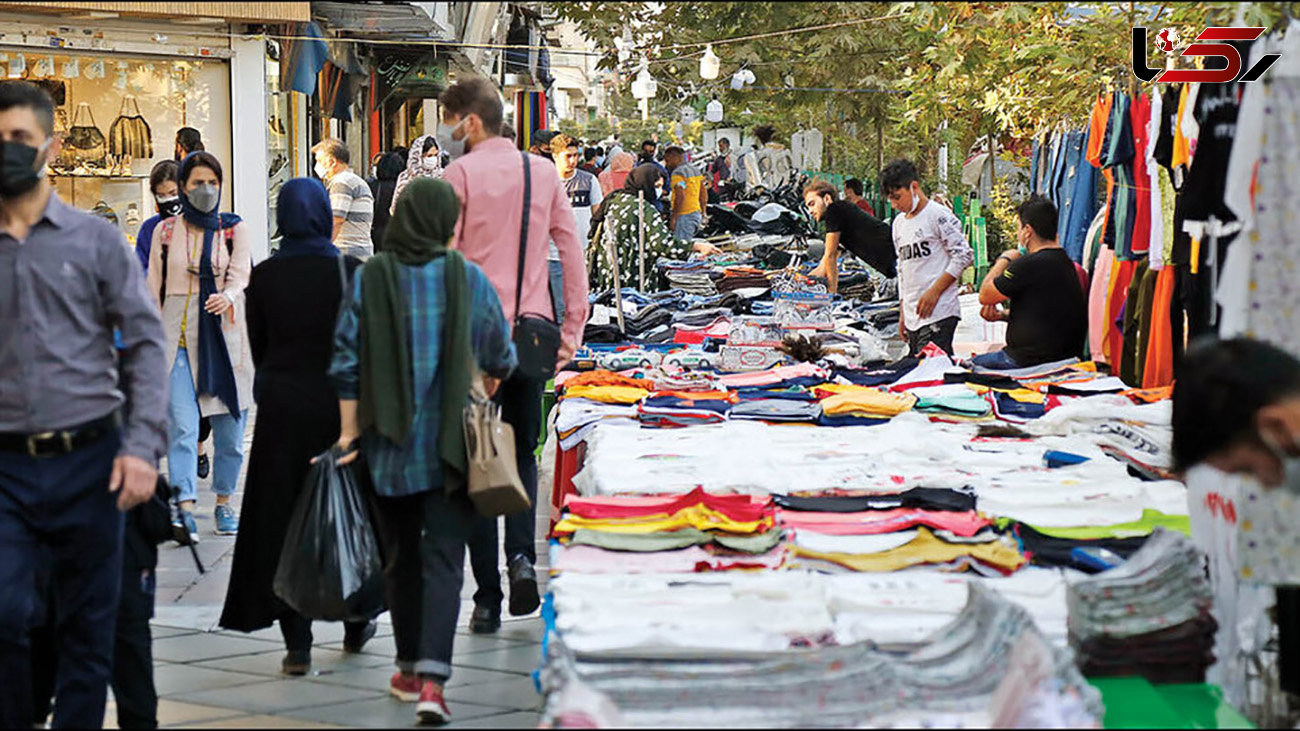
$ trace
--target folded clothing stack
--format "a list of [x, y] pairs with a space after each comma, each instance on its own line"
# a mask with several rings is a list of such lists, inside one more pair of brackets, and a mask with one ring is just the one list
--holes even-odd
[[[801, 608], [797, 598], [785, 599], [778, 586], [728, 591], [726, 586], [664, 585], [654, 606], [628, 606], [619, 628], [603, 626], [603, 637], [587, 629], [609, 615], [594, 616], [589, 577], [565, 575], [555, 580], [555, 630], [547, 646], [539, 681], [546, 696], [543, 723], [569, 718], [591, 719], [599, 727], [988, 727], [1007, 726], [1098, 727], [1103, 713], [1100, 697], [1072, 664], [1068, 652], [1050, 647], [1026, 610], [982, 586], [971, 586], [966, 604], [955, 620], [936, 631], [920, 649], [902, 656], [879, 650], [871, 641], [830, 647], [812, 637], [830, 618], [813, 603]], [[707, 632], [690, 632], [683, 616], [708, 620]], [[742, 638], [732, 628], [738, 624], [748, 630]]]
[[745, 400], [731, 408], [728, 418], [758, 420], [772, 422], [816, 422], [821, 412], [819, 405], [814, 402], [784, 398], [762, 398]]
[[870, 275], [864, 272], [856, 273], [840, 278], [838, 284], [838, 292], [842, 297], [869, 301], [873, 298], [875, 291], [875, 286]]
[[734, 266], [723, 269], [723, 278], [715, 284], [719, 292], [732, 292], [739, 289], [756, 288], [766, 289], [771, 286], [766, 272], [757, 268], [746, 266]]
[[781, 531], [775, 527], [774, 512], [768, 500], [741, 495], [710, 495], [698, 489], [681, 496], [628, 498], [566, 497], [563, 517], [555, 524], [552, 567], [557, 571], [583, 573], [660, 573], [722, 570], [734, 568], [780, 569], [785, 560]]
[[1214, 662], [1213, 645], [1217, 625], [1211, 616], [1212, 594], [1205, 573], [1205, 556], [1183, 534], [1158, 527], [1131, 558], [1120, 566], [1070, 584], [1067, 595], [1069, 640], [1076, 653], [1080, 669], [1089, 676], [1139, 675], [1154, 683], [1204, 683], [1207, 668]]
[[824, 426], [874, 425], [886, 422], [895, 416], [911, 409], [916, 401], [916, 397], [907, 393], [895, 394], [868, 387], [831, 384], [825, 387], [818, 387], [814, 392], [824, 397], [821, 402], [822, 416], [819, 423]]
[[659, 263], [659, 271], [670, 287], [682, 290], [688, 294], [711, 296], [718, 293], [713, 280], [709, 275], [710, 267], [706, 262], [664, 262]]

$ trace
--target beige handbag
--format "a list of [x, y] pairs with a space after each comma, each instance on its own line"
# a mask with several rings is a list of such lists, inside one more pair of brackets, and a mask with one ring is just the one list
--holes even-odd
[[501, 418], [500, 407], [488, 398], [480, 373], [476, 372], [471, 381], [469, 402], [464, 410], [464, 430], [467, 452], [467, 491], [472, 502], [481, 515], [493, 518], [529, 510], [531, 504], [518, 473], [513, 428]]

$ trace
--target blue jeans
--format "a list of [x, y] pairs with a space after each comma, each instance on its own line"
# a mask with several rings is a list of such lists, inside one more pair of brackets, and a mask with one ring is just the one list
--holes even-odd
[[702, 224], [702, 212], [693, 212], [695, 213], [683, 214], [678, 215], [673, 233], [674, 240], [682, 241], [689, 241], [695, 237]]
[[[0, 728], [30, 728], [34, 718], [30, 629], [39, 625], [46, 609], [46, 598], [54, 602], [54, 644], [56, 657], [54, 728], [102, 728], [111, 669], [123, 563], [123, 515], [116, 507], [117, 496], [106, 489], [121, 439], [116, 432], [69, 454], [39, 459], [21, 453], [0, 452], [0, 597]], [[38, 587], [38, 572], [48, 577], [49, 587]]]
[[1022, 367], [1006, 354], [1005, 350], [999, 350], [975, 356], [971, 360], [972, 364], [986, 368], [998, 370], [1014, 370]]
[[560, 261], [548, 260], [549, 276], [549, 288], [555, 315], [555, 321], [559, 324], [563, 324], [565, 309], [563, 291], [563, 269]]
[[[170, 423], [170, 440], [168, 452], [168, 477], [176, 493], [175, 501], [180, 502], [197, 500], [197, 455], [200, 413], [186, 348], [179, 348], [170, 377], [169, 415]], [[234, 494], [243, 460], [243, 441], [246, 410], [237, 418], [229, 414], [211, 415], [210, 420], [212, 429], [214, 450], [213, 473], [213, 490], [217, 495], [226, 496]]]

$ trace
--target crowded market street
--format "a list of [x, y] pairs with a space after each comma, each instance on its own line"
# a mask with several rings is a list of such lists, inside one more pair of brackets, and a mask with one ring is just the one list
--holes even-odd
[[1295, 3], [361, 2], [42, 2], [0, 2], [0, 728], [1300, 728], [1300, 42]]

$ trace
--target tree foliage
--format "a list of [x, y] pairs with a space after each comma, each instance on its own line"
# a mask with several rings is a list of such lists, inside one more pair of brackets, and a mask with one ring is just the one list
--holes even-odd
[[[1082, 125], [1099, 91], [1137, 83], [1130, 71], [1130, 27], [1142, 24], [1153, 30], [1173, 25], [1186, 43], [1207, 25], [1230, 25], [1243, 4], [1246, 24], [1272, 26], [1284, 16], [1286, 3], [1037, 3], [683, 2], [647, 3], [555, 2], [559, 15], [576, 23], [595, 48], [606, 53], [600, 65], [620, 74], [620, 94], [614, 101], [619, 118], [641, 122], [627, 88], [644, 53], [660, 89], [651, 104], [651, 119], [677, 120], [681, 106], [692, 105], [699, 114], [714, 95], [725, 105], [725, 126], [773, 123], [784, 140], [800, 127], [817, 126], [827, 135], [828, 169], [862, 174], [876, 170], [877, 159], [908, 155], [933, 179], [941, 136], [950, 143], [950, 164], [958, 170], [970, 145], [990, 133], [1007, 142], [1058, 122]], [[707, 41], [722, 59], [722, 75], [713, 82], [699, 78], [699, 58]], [[731, 74], [744, 65], [757, 79], [753, 87], [734, 92], [729, 85]], [[629, 27], [638, 50], [622, 64], [614, 41]], [[872, 89], [873, 93], [809, 91], [805, 88]], [[789, 32], [814, 26], [834, 26], [809, 32]], [[762, 33], [768, 37], [729, 41]]]

